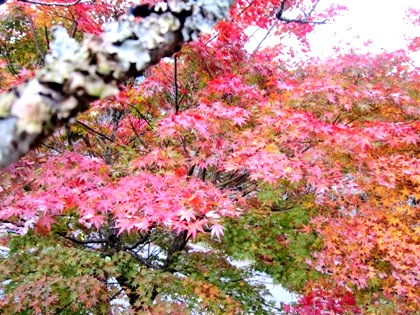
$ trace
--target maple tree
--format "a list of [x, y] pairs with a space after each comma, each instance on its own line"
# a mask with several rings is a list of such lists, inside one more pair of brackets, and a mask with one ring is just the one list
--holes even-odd
[[[136, 78], [126, 78], [118, 95], [97, 101], [71, 124], [58, 130], [27, 155], [0, 174], [1, 219], [1, 242], [10, 249], [0, 260], [0, 307], [11, 313], [99, 314], [139, 312], [150, 313], [222, 313], [355, 314], [359, 313], [408, 314], [418, 311], [419, 238], [418, 221], [420, 166], [418, 157], [419, 127], [419, 73], [403, 50], [378, 55], [347, 53], [328, 60], [297, 61], [279, 44], [249, 52], [243, 46], [251, 37], [244, 32], [251, 26], [262, 28], [283, 38], [295, 34], [301, 41], [301, 50], [311, 49], [305, 35], [343, 8], [335, 6], [322, 13], [317, 10], [318, 1], [238, 1], [231, 6], [230, 19], [221, 20], [211, 32], [185, 46], [173, 58], [162, 60]], [[82, 33], [101, 34], [100, 24], [115, 18], [125, 8], [106, 1], [97, 1], [93, 4], [79, 3], [64, 8], [11, 2], [0, 29], [15, 28], [15, 37], [2, 35], [2, 89], [21, 83], [43, 64], [49, 40], [44, 34], [54, 24], [60, 22], [80, 41]], [[288, 289], [302, 294], [298, 303], [280, 308], [265, 298], [268, 293], [263, 286], [247, 281], [255, 271], [264, 272]], [[253, 264], [249, 269], [234, 267], [229, 259], [251, 260]], [[414, 38], [409, 49], [419, 49]], [[194, 241], [204, 248], [196, 249]]]

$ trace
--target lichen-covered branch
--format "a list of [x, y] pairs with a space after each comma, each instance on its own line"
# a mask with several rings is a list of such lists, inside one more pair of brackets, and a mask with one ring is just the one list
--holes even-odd
[[137, 76], [164, 57], [171, 55], [180, 49], [185, 42], [197, 39], [200, 32], [206, 31], [227, 14], [231, 0], [201, 0], [199, 1], [170, 1], [161, 4], [149, 15], [139, 20], [126, 16], [116, 22], [104, 24], [104, 32], [99, 36], [86, 35], [82, 43], [78, 43], [68, 35], [64, 28], [55, 25], [52, 31], [54, 39], [50, 46], [51, 51], [46, 57], [46, 67], [38, 72], [34, 79], [0, 96], [0, 167], [5, 167], [23, 155], [57, 127], [67, 122], [78, 113], [87, 109], [92, 101], [118, 94], [118, 85], [128, 78]]

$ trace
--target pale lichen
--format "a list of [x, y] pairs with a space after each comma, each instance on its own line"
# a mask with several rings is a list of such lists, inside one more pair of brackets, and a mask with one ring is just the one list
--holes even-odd
[[50, 109], [40, 92], [45, 88], [40, 84], [38, 80], [32, 80], [27, 85], [20, 97], [15, 100], [11, 109], [10, 114], [18, 118], [17, 125], [17, 130], [20, 134], [22, 132], [33, 133], [41, 133], [44, 122], [49, 120], [51, 113]]
[[5, 166], [27, 152], [34, 142], [52, 131], [52, 123], [59, 125], [67, 121], [78, 112], [87, 108], [87, 102], [118, 94], [118, 85], [129, 77], [139, 75], [149, 66], [158, 62], [160, 58], [170, 55], [179, 50], [183, 43], [190, 40], [195, 40], [200, 32], [207, 31], [221, 18], [227, 13], [231, 0], [201, 0], [197, 1], [187, 0], [182, 1], [168, 0], [157, 5], [155, 13], [139, 20], [123, 17], [119, 21], [105, 24], [104, 31], [100, 36], [86, 35], [82, 44], [70, 37], [63, 26], [53, 26], [52, 31], [54, 39], [50, 44], [51, 51], [46, 57], [46, 67], [38, 72], [35, 78], [10, 92], [3, 95], [0, 99], [0, 167]]
[[0, 118], [9, 116], [10, 115], [10, 111], [12, 104], [16, 97], [14, 93], [10, 92], [5, 94], [0, 98]]

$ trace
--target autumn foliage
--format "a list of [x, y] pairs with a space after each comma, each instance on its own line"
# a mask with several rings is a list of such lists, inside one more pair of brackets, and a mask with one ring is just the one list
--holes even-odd
[[[231, 8], [231, 18], [218, 23], [213, 32], [186, 46], [173, 58], [163, 60], [140, 77], [126, 82], [118, 96], [96, 102], [70, 125], [61, 129], [29, 154], [0, 173], [0, 240], [10, 251], [0, 261], [0, 307], [15, 314], [98, 314], [140, 312], [159, 314], [168, 311], [188, 314], [189, 310], [211, 314], [272, 313], [301, 314], [413, 314], [419, 311], [419, 206], [420, 161], [418, 157], [419, 131], [420, 74], [403, 49], [378, 55], [346, 53], [328, 59], [296, 60], [280, 43], [250, 52], [243, 46], [252, 39], [247, 30], [251, 25], [272, 30], [280, 38], [297, 35], [303, 52], [311, 48], [304, 36], [318, 26], [314, 22], [332, 19], [342, 8], [335, 6], [323, 12], [316, 10], [317, 1], [288, 1], [290, 18], [302, 19], [302, 12], [312, 12], [305, 23], [283, 23], [275, 18], [280, 1], [238, 1]], [[11, 0], [0, 26], [2, 69], [0, 73], [3, 90], [21, 82], [42, 64], [48, 45], [48, 30], [52, 24], [61, 23], [78, 39], [85, 33], [98, 34], [102, 22], [115, 18], [126, 9], [100, 0], [92, 4], [80, 3], [66, 8], [32, 5]], [[287, 288], [300, 294], [299, 302], [281, 308], [264, 299], [267, 293], [264, 288], [246, 281], [254, 271], [262, 271]], [[230, 258], [251, 260], [253, 264], [250, 271], [231, 266]], [[15, 41], [4, 30], [15, 25]], [[117, 299], [129, 301], [130, 307], [115, 304]], [[205, 250], [195, 250], [193, 242], [198, 242]], [[409, 47], [419, 49], [414, 38]]]

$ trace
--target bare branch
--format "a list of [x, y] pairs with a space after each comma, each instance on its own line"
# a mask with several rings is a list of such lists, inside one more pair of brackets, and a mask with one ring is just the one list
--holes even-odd
[[272, 31], [276, 26], [277, 25], [277, 21], [276, 20], [270, 28], [265, 35], [257, 45], [252, 54], [253, 54], [257, 51], [258, 51], [262, 44], [268, 37]]
[[26, 3], [44, 6], [50, 6], [67, 7], [72, 6], [82, 2], [82, 0], [77, 0], [73, 2], [66, 3], [60, 2], [50, 2], [31, 0], [18, 0], [18, 1]]
[[45, 53], [42, 51], [40, 43], [38, 39], [38, 37], [35, 31], [35, 28], [33, 20], [31, 16], [29, 14], [27, 17], [29, 22], [30, 28], [34, 40], [35, 46], [39, 57], [43, 62], [45, 58]]
[[60, 236], [77, 244], [83, 245], [94, 244], [109, 244], [108, 240], [104, 239], [96, 239], [80, 240], [76, 238], [72, 237], [66, 235], [66, 233], [58, 232], [60, 233], [56, 233]]
[[308, 13], [304, 12], [303, 11], [303, 16], [304, 17], [295, 19], [287, 18], [283, 16], [284, 12], [287, 10], [286, 1], [288, 0], [281, 0], [280, 5], [280, 7], [276, 15], [276, 18], [282, 22], [286, 23], [286, 24], [290, 23], [307, 24], [326, 24], [326, 20], [322, 21], [310, 21], [310, 18], [320, 0], [317, 0], [311, 8], [309, 12]]
[[110, 137], [106, 135], [95, 130], [89, 126], [82, 122], [78, 120], [76, 120], [76, 123], [80, 125], [86, 129], [89, 132], [95, 135], [105, 139], [111, 142], [114, 142], [114, 140]]
[[164, 268], [160, 266], [159, 265], [155, 265], [147, 260], [147, 259], [142, 258], [141, 256], [137, 254], [133, 251], [128, 250], [124, 250], [127, 252], [136, 260], [141, 264], [150, 268], [154, 270], [160, 270]]
[[127, 245], [123, 246], [124, 250], [128, 250], [130, 251], [135, 249], [140, 245], [144, 243], [149, 239], [150, 235], [150, 230], [143, 235], [139, 232], [140, 237], [141, 236], [138, 241], [134, 244], [130, 246]]

